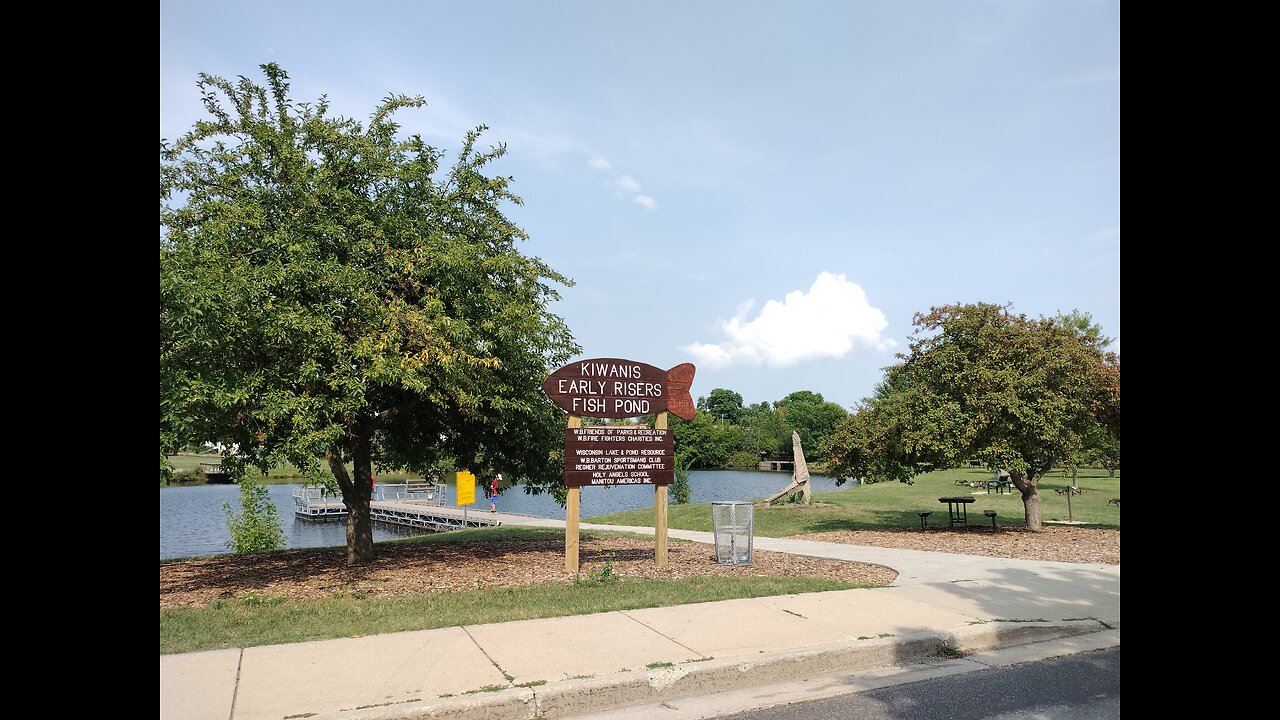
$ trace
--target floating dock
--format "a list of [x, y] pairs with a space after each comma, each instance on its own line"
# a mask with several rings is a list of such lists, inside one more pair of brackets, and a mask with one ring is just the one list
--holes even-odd
[[[444, 485], [416, 484], [411, 481], [402, 485], [387, 485], [376, 487], [374, 497], [370, 503], [371, 519], [378, 522], [439, 532], [470, 527], [489, 527], [501, 525], [501, 521], [487, 513], [444, 506]], [[294, 491], [295, 516], [306, 520], [322, 522], [346, 519], [348, 511], [344, 503], [315, 486], [305, 486]]]
[[497, 526], [502, 523], [488, 513], [469, 511], [459, 508], [427, 505], [426, 501], [408, 500], [371, 501], [371, 515], [373, 520], [391, 524], [442, 531], [472, 527], [488, 527]]
[[207, 484], [232, 484], [232, 480], [230, 474], [225, 471], [220, 464], [200, 463], [199, 466], [206, 479]]

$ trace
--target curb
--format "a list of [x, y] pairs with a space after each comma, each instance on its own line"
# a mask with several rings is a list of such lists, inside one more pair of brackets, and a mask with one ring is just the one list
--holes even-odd
[[944, 647], [964, 654], [1119, 629], [1119, 617], [1050, 623], [1028, 622], [985, 622], [942, 631], [930, 630], [890, 637], [848, 641], [809, 648], [758, 654], [753, 656], [696, 661], [665, 668], [617, 672], [604, 677], [553, 682], [535, 688], [521, 687], [486, 693], [353, 711], [332, 712], [309, 716], [311, 720], [545, 720], [802, 679], [839, 672], [844, 673], [950, 656], [941, 654]]

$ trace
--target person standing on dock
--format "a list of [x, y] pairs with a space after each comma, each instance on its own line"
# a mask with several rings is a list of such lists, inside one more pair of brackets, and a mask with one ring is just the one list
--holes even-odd
[[500, 473], [497, 473], [492, 480], [490, 487], [490, 512], [496, 512], [497, 497], [499, 493], [499, 488], [502, 477]]

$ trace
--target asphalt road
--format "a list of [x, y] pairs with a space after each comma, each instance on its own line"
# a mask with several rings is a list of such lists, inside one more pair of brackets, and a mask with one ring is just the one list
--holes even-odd
[[1120, 718], [1120, 647], [1002, 668], [889, 687], [820, 700], [727, 716], [721, 720], [879, 720], [883, 719], [938, 720], [1111, 720]]

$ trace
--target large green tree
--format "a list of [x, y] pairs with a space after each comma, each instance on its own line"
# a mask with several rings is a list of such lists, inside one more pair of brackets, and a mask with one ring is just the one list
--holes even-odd
[[690, 421], [672, 416], [670, 421], [676, 454], [690, 467], [699, 468], [709, 468], [722, 467], [743, 444], [743, 437], [741, 428], [728, 422], [716, 419], [708, 413], [699, 412]]
[[697, 405], [697, 411], [709, 413], [717, 419], [736, 424], [740, 422], [744, 411], [742, 395], [734, 391], [723, 388], [713, 388], [708, 396], [698, 398]]
[[895, 479], [907, 482], [922, 471], [959, 466], [968, 459], [978, 459], [988, 466], [1007, 469], [1023, 500], [1027, 527], [1041, 528], [1038, 481], [1054, 464], [1084, 447], [1087, 435], [1101, 426], [1118, 438], [1120, 415], [1120, 377], [1118, 356], [1103, 352], [1097, 339], [1054, 319], [1032, 319], [1011, 312], [1008, 306], [976, 304], [937, 307], [914, 318], [917, 331], [902, 362], [888, 368], [875, 396], [864, 401], [860, 409], [840, 424], [826, 442], [834, 474], [880, 480]]
[[791, 457], [790, 437], [791, 431], [782, 413], [778, 412], [767, 402], [759, 402], [744, 408], [741, 422], [744, 438], [744, 448], [753, 454], [765, 457]]
[[[1066, 461], [1073, 472], [1073, 486], [1076, 471], [1081, 464], [1086, 463], [1100, 465], [1109, 471], [1112, 478], [1120, 463], [1120, 440], [1118, 423], [1108, 423], [1105, 417], [1101, 417], [1097, 423], [1085, 433], [1082, 447], [1076, 450]], [[1115, 340], [1103, 334], [1101, 326], [1093, 321], [1091, 314], [1077, 310], [1066, 313], [1060, 313], [1053, 319], [1058, 325], [1075, 333], [1082, 341], [1102, 352]], [[1117, 377], [1119, 372], [1118, 362], [1115, 367]]]
[[482, 127], [468, 134], [453, 162], [442, 167], [443, 153], [415, 135], [402, 135], [396, 113], [425, 105], [421, 98], [389, 95], [364, 122], [331, 115], [325, 97], [311, 103], [291, 100], [287, 73], [270, 63], [262, 66], [266, 84], [201, 75], [198, 83], [208, 115], [172, 144], [162, 140], [160, 171], [160, 398], [162, 451], [183, 441], [219, 441], [235, 447], [224, 462], [266, 468], [284, 459], [312, 473], [327, 463], [350, 511], [347, 528], [348, 562], [365, 563], [373, 559], [369, 479], [375, 466], [424, 469], [439, 461], [520, 478], [534, 489], [554, 486], [562, 477], [562, 416], [539, 389], [547, 373], [580, 351], [561, 319], [547, 310], [567, 278], [515, 247], [527, 234], [504, 215], [504, 205], [518, 202], [506, 178], [487, 171], [506, 149], [476, 150]]
[[1087, 462], [1099, 465], [1108, 471], [1110, 477], [1114, 478], [1116, 471], [1120, 469], [1120, 455], [1121, 444], [1119, 436], [1099, 431], [1090, 433], [1086, 439], [1085, 458]]
[[[812, 460], [825, 460], [825, 451], [822, 441], [834, 431], [838, 423], [848, 415], [847, 411], [837, 403], [825, 401], [821, 393], [806, 390], [793, 392], [775, 403], [776, 411], [781, 414], [787, 427], [799, 434], [807, 459]], [[789, 430], [784, 445], [780, 450], [784, 455], [790, 455], [793, 448]]]

